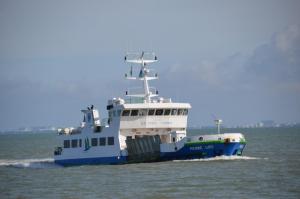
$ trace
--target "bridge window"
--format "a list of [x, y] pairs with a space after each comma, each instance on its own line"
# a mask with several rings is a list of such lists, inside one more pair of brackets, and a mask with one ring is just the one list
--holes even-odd
[[91, 141], [91, 145], [93, 146], [97, 146], [98, 144], [98, 139], [96, 138], [92, 138]]
[[188, 115], [188, 109], [184, 109], [184, 115]]
[[171, 109], [165, 109], [164, 114], [165, 115], [170, 115], [171, 111]]
[[103, 138], [99, 138], [99, 145], [101, 146], [105, 146], [106, 144], [106, 138], [104, 136]]
[[132, 110], [131, 111], [131, 116], [137, 116], [139, 111], [136, 109]]
[[178, 109], [177, 115], [182, 115], [184, 111], [183, 109]]
[[172, 109], [171, 114], [172, 115], [177, 115], [177, 109]]
[[130, 114], [130, 110], [123, 110], [122, 116], [129, 116]]
[[[188, 109], [148, 109], [135, 109], [131, 110], [123, 110], [122, 115], [123, 116], [147, 116], [147, 115], [151, 116], [155, 115], [159, 116], [163, 115], [167, 116], [172, 115], [187, 115], [188, 113]], [[118, 114], [117, 111], [113, 114], [115, 115], [119, 115], [119, 112]]]
[[108, 137], [108, 145], [114, 145], [114, 137]]
[[163, 115], [163, 109], [157, 109], [155, 113], [155, 115]]
[[64, 140], [64, 148], [70, 148], [70, 140]]
[[155, 111], [155, 109], [149, 109], [148, 114], [150, 116], [154, 115]]
[[139, 116], [146, 116], [148, 111], [147, 109], [140, 109], [139, 112]]
[[71, 146], [72, 148], [76, 148], [78, 144], [78, 140], [76, 139], [75, 139], [71, 141]]

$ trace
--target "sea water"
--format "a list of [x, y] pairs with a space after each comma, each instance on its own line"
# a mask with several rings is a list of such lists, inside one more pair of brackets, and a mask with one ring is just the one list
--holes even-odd
[[[32, 133], [20, 134], [0, 134], [0, 199], [11, 198], [25, 199], [38, 198], [61, 198], [65, 199], [94, 198], [213, 198], [300, 198], [300, 128], [258, 128], [256, 129], [224, 129], [223, 131], [244, 133], [247, 143], [242, 157], [229, 157], [223, 156], [214, 158], [164, 162], [118, 165], [105, 165], [66, 167], [57, 166], [53, 162], [53, 151], [57, 143], [54, 132], [36, 134]], [[188, 135], [203, 134], [205, 130], [190, 130]]]

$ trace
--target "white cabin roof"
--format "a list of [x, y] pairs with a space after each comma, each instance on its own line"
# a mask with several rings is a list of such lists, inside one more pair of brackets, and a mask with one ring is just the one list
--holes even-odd
[[143, 108], [147, 109], [152, 108], [150, 109], [165, 108], [181, 108], [190, 109], [191, 107], [192, 106], [188, 103], [138, 103], [134, 104], [123, 104], [124, 109], [143, 109]]

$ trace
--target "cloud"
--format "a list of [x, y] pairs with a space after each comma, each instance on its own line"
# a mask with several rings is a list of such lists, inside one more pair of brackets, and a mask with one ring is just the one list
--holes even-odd
[[199, 82], [200, 83], [205, 83], [211, 85], [217, 85], [219, 84], [218, 69], [216, 63], [207, 61], [201, 61], [200, 63], [196, 65], [184, 66], [178, 64], [173, 66], [174, 67], [170, 67], [168, 72], [168, 76], [170, 79], [175, 78], [189, 77], [190, 80], [195, 81], [195, 80]]
[[297, 52], [297, 48], [299, 48], [300, 36], [300, 27], [297, 25], [292, 25], [287, 28], [287, 30], [281, 32], [276, 34], [273, 39], [273, 41], [277, 49], [279, 49], [282, 53], [293, 56], [297, 54], [294, 54]]
[[262, 86], [266, 86], [279, 91], [289, 90], [293, 91], [299, 91], [300, 89], [300, 29], [299, 25], [293, 25], [288, 27], [284, 30], [280, 32], [274, 34], [270, 41], [260, 46], [255, 49], [252, 56], [248, 60], [245, 64], [246, 71], [247, 71], [249, 80], [254, 81], [259, 80]]
[[197, 85], [198, 89], [202, 85], [211, 89], [237, 89], [241, 88], [256, 89], [264, 87], [266, 88], [273, 85], [282, 85], [277, 87], [287, 89], [288, 85], [290, 84], [292, 90], [299, 89], [297, 85], [300, 84], [300, 29], [299, 25], [293, 25], [280, 32], [274, 34], [270, 40], [264, 44], [256, 47], [250, 55], [250, 56], [243, 55], [242, 53], [237, 53], [222, 60], [218, 61], [209, 60], [199, 61], [195, 64], [190, 65], [176, 64], [168, 69], [169, 77], [176, 78], [184, 76], [188, 77], [188, 82], [192, 82], [192, 85]]
[[[203, 61], [199, 60], [194, 64], [177, 64], [169, 68], [164, 74], [167, 78], [167, 83], [162, 86], [167, 94], [175, 93], [178, 100], [188, 100], [194, 104], [195, 112], [198, 114], [192, 117], [199, 117], [204, 110], [208, 115], [212, 113], [219, 114], [226, 118], [241, 122], [254, 121], [258, 121], [261, 119], [274, 119], [278, 121], [299, 121], [300, 117], [300, 55], [300, 42], [299, 25], [293, 25], [288, 27], [280, 32], [276, 33], [265, 43], [256, 47], [248, 56], [241, 53], [237, 53], [222, 60], [214, 61]], [[242, 117], [240, 111], [243, 111]]]

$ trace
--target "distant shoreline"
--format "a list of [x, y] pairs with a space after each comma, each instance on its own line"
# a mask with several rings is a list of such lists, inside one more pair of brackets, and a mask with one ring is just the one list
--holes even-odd
[[[276, 131], [284, 129], [299, 129], [299, 134], [300, 132], [300, 126], [285, 126], [283, 127], [253, 127], [249, 128], [243, 127], [225, 127], [221, 128], [221, 133], [236, 132], [245, 132], [250, 133], [253, 131], [261, 130], [262, 131]], [[32, 131], [24, 131], [12, 130], [10, 131], [0, 131], [0, 135], [8, 135], [27, 134], [56, 134], [57, 132], [57, 130], [52, 130]], [[196, 132], [210, 133], [214, 133], [218, 130], [214, 127], [204, 127], [200, 128], [192, 127], [188, 127], [187, 130], [187, 132], [191, 132], [189, 133]]]

